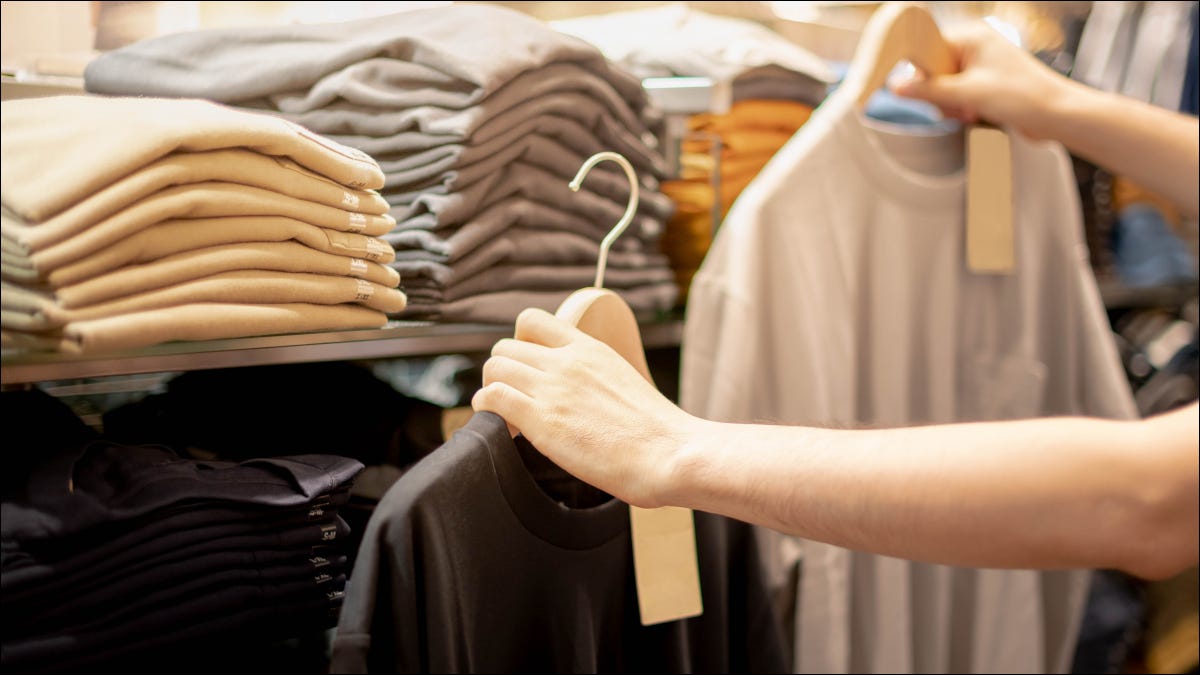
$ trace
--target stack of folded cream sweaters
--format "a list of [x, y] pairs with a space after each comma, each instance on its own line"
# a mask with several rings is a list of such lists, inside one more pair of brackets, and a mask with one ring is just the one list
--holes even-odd
[[379, 192], [384, 177], [377, 163], [364, 153], [321, 137], [283, 119], [199, 100], [85, 96], [63, 96], [6, 101], [0, 116], [1, 219], [0, 224], [0, 335], [4, 347], [83, 352], [140, 347], [175, 340], [196, 340], [380, 326], [406, 305], [391, 246], [379, 238], [395, 225]]

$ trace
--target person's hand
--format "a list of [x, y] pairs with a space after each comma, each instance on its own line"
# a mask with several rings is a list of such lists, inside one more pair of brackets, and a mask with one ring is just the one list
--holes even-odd
[[496, 412], [519, 431], [542, 453], [574, 476], [635, 506], [654, 507], [663, 505], [663, 491], [669, 482], [672, 462], [695, 419], [676, 407], [612, 348], [541, 309], [523, 310], [516, 323], [515, 339], [503, 339], [495, 345], [483, 369], [483, 386], [471, 400], [474, 410]]
[[919, 72], [908, 79], [889, 84], [893, 92], [901, 96], [926, 100], [938, 106], [945, 116], [967, 123], [984, 121], [1003, 126], [1012, 126], [1025, 135], [1034, 138], [1042, 138], [1041, 128], [1048, 109], [1069, 86], [1070, 81], [1055, 72], [983, 22], [973, 22], [945, 30], [944, 37], [958, 57], [959, 73], [928, 77]]

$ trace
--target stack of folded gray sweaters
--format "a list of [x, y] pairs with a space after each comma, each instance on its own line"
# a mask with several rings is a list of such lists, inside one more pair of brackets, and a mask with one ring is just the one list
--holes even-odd
[[281, 116], [333, 141], [363, 151], [378, 162], [386, 177], [381, 191], [397, 224], [382, 237], [392, 245], [408, 306], [393, 318], [509, 323], [526, 306], [554, 309], [571, 291], [592, 284], [600, 241], [624, 213], [629, 193], [627, 177], [614, 163], [600, 163], [575, 194], [567, 185], [589, 155], [614, 150], [629, 159], [639, 175], [641, 198], [633, 224], [612, 248], [604, 285], [620, 293], [637, 313], [652, 313], [673, 307], [678, 291], [657, 241], [674, 205], [657, 188], [666, 168], [657, 146], [663, 118], [650, 104], [638, 80], [614, 66], [594, 47], [519, 12], [495, 6], [458, 4], [335, 24], [207, 30], [156, 37], [107, 53], [90, 64], [84, 77], [87, 90], [100, 94], [198, 97]]

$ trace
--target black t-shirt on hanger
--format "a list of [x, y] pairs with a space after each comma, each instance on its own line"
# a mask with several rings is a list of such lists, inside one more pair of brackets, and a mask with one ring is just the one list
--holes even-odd
[[570, 477], [521, 439], [511, 438], [501, 417], [479, 412], [446, 443], [407, 472], [382, 499], [370, 521], [350, 579], [333, 647], [331, 672], [782, 672], [788, 670], [781, 628], [762, 580], [754, 529], [747, 524], [706, 513], [695, 513], [704, 613], [700, 617], [647, 627], [639, 623], [627, 505]]

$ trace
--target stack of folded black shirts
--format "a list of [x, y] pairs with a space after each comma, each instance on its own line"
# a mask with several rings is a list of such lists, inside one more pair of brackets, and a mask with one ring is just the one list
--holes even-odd
[[573, 290], [592, 284], [600, 241], [624, 213], [630, 189], [622, 169], [609, 162], [596, 167], [576, 194], [567, 185], [587, 158], [600, 151], [615, 151], [629, 159], [639, 175], [641, 197], [636, 217], [609, 257], [605, 285], [622, 294], [636, 312], [649, 313], [671, 308], [678, 293], [666, 258], [658, 251], [658, 240], [674, 205], [658, 188], [666, 167], [658, 147], [663, 121], [636, 78], [612, 65], [595, 47], [521, 13], [494, 5], [455, 5], [337, 24], [209, 30], [169, 35], [133, 44], [93, 60], [84, 76], [87, 90], [99, 93], [199, 97], [278, 114], [332, 140], [370, 154], [385, 172], [384, 196], [397, 226], [383, 237], [393, 245], [409, 306], [392, 316], [449, 321], [509, 322], [526, 306], [553, 308]]
[[130, 446], [103, 440], [81, 422], [68, 407], [38, 390], [4, 393], [5, 410], [39, 429], [36, 440], [23, 440], [16, 466], [5, 474], [0, 533], [4, 629], [0, 657], [5, 672], [71, 672], [103, 665], [174, 666], [187, 647], [220, 645], [222, 653], [334, 627], [346, 584], [346, 522], [337, 514], [363, 465], [356, 460], [330, 455], [300, 455], [233, 462], [185, 460], [164, 446]]

